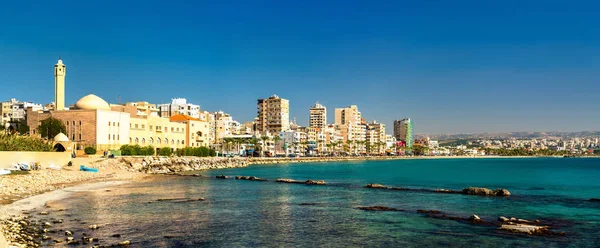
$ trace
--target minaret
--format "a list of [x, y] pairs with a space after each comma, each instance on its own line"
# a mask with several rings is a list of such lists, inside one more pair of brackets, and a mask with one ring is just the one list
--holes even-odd
[[64, 106], [65, 106], [64, 102], [65, 96], [64, 91], [65, 87], [66, 65], [65, 66], [59, 56], [59, 59], [57, 63], [54, 68], [55, 86], [55, 103], [54, 110], [57, 111], [64, 110]]

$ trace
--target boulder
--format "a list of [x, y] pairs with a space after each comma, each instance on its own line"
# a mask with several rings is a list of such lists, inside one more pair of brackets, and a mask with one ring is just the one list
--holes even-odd
[[326, 185], [326, 182], [323, 180], [308, 180], [304, 183], [306, 184], [311, 185]]
[[517, 233], [529, 234], [530, 235], [542, 234], [546, 234], [549, 232], [547, 226], [539, 226], [524, 224], [504, 224], [498, 229]]
[[217, 175], [216, 178], [219, 179], [227, 179], [228, 177], [229, 176], [221, 175]]
[[476, 215], [473, 215], [469, 217], [469, 220], [475, 222], [481, 222], [481, 218], [480, 217]]
[[590, 198], [589, 201], [592, 202], [600, 202], [600, 198]]
[[494, 190], [495, 195], [498, 196], [510, 196], [511, 194], [508, 190], [504, 189], [498, 189]]
[[369, 188], [373, 188], [388, 189], [388, 187], [380, 184], [368, 184], [364, 187]]
[[509, 219], [503, 216], [500, 216], [498, 219], [498, 221], [507, 222], [509, 221]]
[[486, 196], [495, 195], [494, 191], [491, 190], [486, 188], [470, 187], [462, 190], [462, 193], [468, 195], [475, 195]]

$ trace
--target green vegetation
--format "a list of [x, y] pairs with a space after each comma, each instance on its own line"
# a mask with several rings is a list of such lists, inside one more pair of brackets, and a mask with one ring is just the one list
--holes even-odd
[[84, 151], [85, 153], [86, 154], [91, 155], [96, 154], [97, 151], [95, 147], [94, 147], [88, 146], [90, 147], [85, 147]]
[[429, 147], [418, 145], [413, 145], [412, 150], [414, 155], [419, 156], [428, 155], [429, 153]]
[[216, 151], [207, 147], [185, 147], [187, 148], [177, 149], [176, 154], [179, 156], [191, 156], [206, 157], [211, 156], [211, 157], [216, 155]]
[[48, 119], [42, 120], [40, 126], [38, 127], [38, 131], [42, 138], [52, 139], [53, 138], [58, 134], [62, 132], [62, 133], [66, 133], [66, 128], [64, 124], [59, 120], [52, 117], [49, 117]]
[[597, 149], [593, 151], [593, 154], [598, 155], [600, 155], [600, 149]]
[[171, 148], [165, 147], [163, 148], [159, 148], [157, 154], [160, 156], [169, 156], [173, 153]]
[[150, 146], [141, 147], [138, 145], [124, 145], [120, 147], [121, 155], [126, 156], [141, 156], [154, 155], [154, 147]]
[[42, 152], [47, 151], [54, 151], [53, 143], [39, 138], [28, 136], [21, 136], [14, 134], [5, 134], [0, 134], [0, 151], [38, 151]]
[[521, 148], [517, 149], [511, 149], [499, 148], [501, 149], [484, 148], [485, 152], [487, 155], [510, 156], [562, 156], [567, 155], [572, 153], [569, 151], [557, 151], [545, 149], [539, 150], [534, 151]]

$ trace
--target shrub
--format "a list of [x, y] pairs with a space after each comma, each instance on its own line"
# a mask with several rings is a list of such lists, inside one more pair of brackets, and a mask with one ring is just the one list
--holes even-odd
[[91, 155], [96, 154], [97, 151], [95, 147], [88, 146], [90, 147], [86, 147], [84, 150], [85, 154]]
[[121, 155], [125, 156], [129, 156], [133, 155], [134, 151], [133, 146], [129, 145], [122, 145], [119, 150], [121, 151]]
[[176, 153], [179, 156], [192, 156], [203, 157], [214, 156], [216, 155], [216, 151], [207, 147], [186, 147], [177, 150]]
[[21, 136], [14, 134], [0, 134], [0, 151], [54, 151], [53, 143], [51, 141], [47, 141], [39, 138], [28, 136]]
[[172, 149], [167, 147], [163, 148], [160, 148], [158, 151], [158, 155], [163, 156], [170, 156], [172, 153]]

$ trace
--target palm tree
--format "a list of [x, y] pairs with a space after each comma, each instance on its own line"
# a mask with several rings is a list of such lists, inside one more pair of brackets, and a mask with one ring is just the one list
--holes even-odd
[[276, 136], [274, 136], [273, 139], [275, 143], [275, 153], [277, 153], [277, 150], [279, 149], [277, 149], [279, 145], [278, 143], [281, 141], [281, 137], [278, 135]]
[[[261, 139], [263, 142], [262, 146], [264, 147], [262, 148], [266, 148], [268, 146], [268, 142], [270, 139], [270, 137], [266, 135], [265, 135], [261, 137]], [[262, 149], [263, 153], [265, 149]]]

